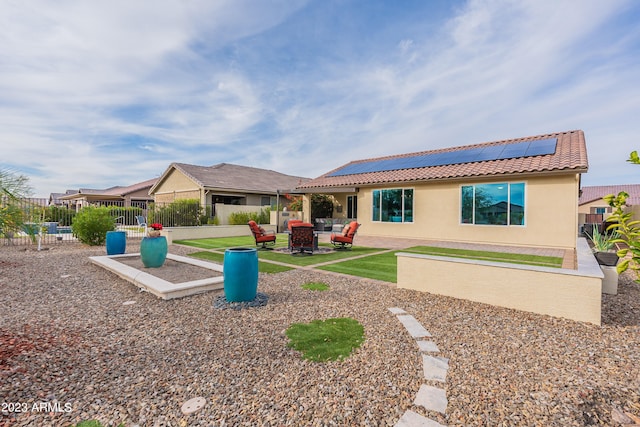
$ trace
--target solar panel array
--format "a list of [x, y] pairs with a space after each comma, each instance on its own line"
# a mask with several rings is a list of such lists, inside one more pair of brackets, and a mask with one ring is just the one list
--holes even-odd
[[557, 138], [551, 138], [542, 140], [524, 141], [519, 143], [487, 146], [454, 151], [417, 155], [398, 158], [362, 162], [346, 165], [327, 176], [338, 176], [418, 168], [447, 165], [526, 157], [554, 154], [556, 149]]

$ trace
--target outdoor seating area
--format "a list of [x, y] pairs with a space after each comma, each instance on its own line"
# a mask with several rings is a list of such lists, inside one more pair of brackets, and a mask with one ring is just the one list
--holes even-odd
[[357, 221], [351, 221], [348, 225], [344, 226], [341, 233], [332, 233], [331, 236], [330, 241], [336, 248], [341, 249], [346, 249], [352, 247], [355, 236], [360, 225]]
[[289, 248], [292, 253], [307, 253], [312, 254], [318, 247], [318, 236], [312, 224], [300, 221], [292, 224], [290, 224], [289, 241]]
[[256, 246], [261, 245], [262, 248], [267, 248], [268, 245], [271, 246], [275, 245], [276, 241], [276, 235], [274, 231], [266, 231], [263, 227], [259, 226], [254, 220], [247, 222], [254, 237]]

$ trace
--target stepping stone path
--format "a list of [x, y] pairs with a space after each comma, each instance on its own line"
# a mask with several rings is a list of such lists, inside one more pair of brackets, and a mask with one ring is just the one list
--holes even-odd
[[[423, 368], [424, 376], [425, 380], [445, 383], [448, 368], [448, 358], [433, 356], [425, 353], [439, 353], [439, 349], [435, 343], [423, 338], [430, 338], [431, 334], [412, 316], [400, 308], [394, 307], [389, 309], [404, 326], [411, 336], [415, 339], [420, 351], [422, 352]], [[420, 388], [414, 401], [414, 405], [421, 406], [430, 411], [434, 411], [445, 414], [447, 405], [446, 391], [441, 388], [423, 384]], [[397, 427], [446, 427], [435, 421], [408, 409], [394, 426]]]

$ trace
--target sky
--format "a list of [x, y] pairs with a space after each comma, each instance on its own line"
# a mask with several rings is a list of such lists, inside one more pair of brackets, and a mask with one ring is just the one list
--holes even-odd
[[0, 168], [27, 176], [36, 197], [83, 188], [102, 189], [118, 185], [125, 186], [160, 176], [172, 162], [207, 166], [224, 162], [274, 170], [291, 175], [313, 178], [354, 160], [581, 129], [585, 132], [590, 170], [582, 177], [582, 185], [640, 184], [640, 167], [625, 162], [632, 150], [640, 150], [640, 2], [635, 0], [469, 0], [361, 0], [214, 0], [93, 1], [5, 0], [0, 3]]

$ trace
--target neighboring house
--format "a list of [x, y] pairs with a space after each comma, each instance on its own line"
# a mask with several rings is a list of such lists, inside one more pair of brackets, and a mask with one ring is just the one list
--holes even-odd
[[94, 189], [80, 189], [76, 192], [69, 192], [68, 190], [66, 195], [59, 197], [59, 201], [72, 208], [79, 210], [84, 206], [91, 205], [114, 205], [126, 207], [138, 207], [146, 210], [148, 202], [153, 202], [153, 198], [149, 196], [149, 190], [156, 182], [158, 178], [148, 180], [125, 187], [121, 186], [117, 186], [102, 190]]
[[298, 186], [297, 191], [305, 193], [305, 215], [308, 210], [308, 200], [311, 193], [332, 194], [337, 202], [335, 211], [346, 217], [356, 218], [361, 225], [358, 234], [382, 237], [386, 236], [466, 242], [575, 249], [578, 230], [578, 204], [580, 176], [588, 170], [587, 154], [584, 133], [578, 130], [558, 133], [370, 159], [352, 161], [317, 178]]
[[580, 225], [587, 223], [601, 223], [608, 218], [612, 212], [612, 208], [603, 200], [603, 197], [612, 194], [616, 195], [623, 191], [630, 195], [627, 201], [627, 206], [640, 207], [640, 184], [627, 184], [625, 185], [589, 186], [583, 187], [579, 200], [579, 205], [578, 210], [580, 218]]
[[68, 190], [64, 193], [50, 193], [48, 204], [48, 206], [67, 206], [69, 205], [69, 201], [62, 200], [61, 197], [65, 196], [66, 195], [76, 194], [78, 192], [75, 190]]
[[278, 195], [280, 198], [279, 203], [285, 203], [284, 194], [309, 180], [309, 178], [288, 175], [270, 170], [224, 163], [217, 164], [212, 166], [200, 166], [181, 163], [172, 163], [161, 176], [153, 187], [149, 190], [149, 194], [154, 197], [156, 204], [165, 204], [184, 199], [198, 199], [203, 206], [211, 207], [210, 216], [216, 216], [216, 204], [242, 206], [263, 206], [268, 207], [276, 204]]

